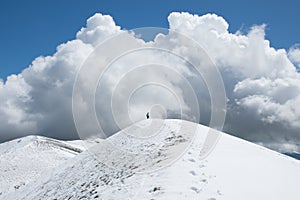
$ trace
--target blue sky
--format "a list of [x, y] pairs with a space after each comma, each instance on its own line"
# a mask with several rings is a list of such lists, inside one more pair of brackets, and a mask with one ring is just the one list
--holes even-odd
[[186, 11], [197, 14], [215, 13], [224, 17], [230, 23], [230, 32], [235, 32], [239, 29], [246, 31], [254, 24], [267, 23], [267, 37], [271, 42], [271, 46], [288, 49], [292, 45], [300, 42], [300, 28], [299, 24], [300, 14], [298, 10], [300, 6], [300, 2], [295, 0], [277, 1], [266, 0], [264, 1], [254, 0], [250, 1], [230, 0], [223, 1], [215, 0], [150, 0], [152, 1], [132, 0], [121, 1], [111, 0], [107, 1], [101, 0], [45, 0], [41, 1], [35, 0], [22, 1], [12, 0], [4, 0], [0, 2], [0, 24], [1, 28], [0, 35], [0, 78], [5, 79], [7, 75], [14, 73], [18, 73], [29, 65], [35, 57], [42, 55], [50, 55], [55, 52], [56, 46], [62, 43], [74, 38], [77, 31], [84, 25], [87, 18], [98, 12], [111, 15], [122, 28], [129, 29], [147, 26], [168, 27], [167, 17], [171, 11]]

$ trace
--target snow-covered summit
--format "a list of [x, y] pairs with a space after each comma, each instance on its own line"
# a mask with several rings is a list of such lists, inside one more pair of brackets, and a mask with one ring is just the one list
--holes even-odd
[[0, 198], [6, 193], [16, 191], [33, 181], [41, 175], [55, 168], [67, 160], [77, 155], [87, 148], [87, 142], [79, 141], [62, 141], [40, 136], [28, 136], [0, 144]]
[[[204, 126], [180, 120], [145, 120], [129, 127], [83, 152], [66, 162], [52, 173], [44, 176], [22, 188], [2, 197], [6, 199], [142, 199], [267, 199], [299, 199], [300, 195], [298, 188], [300, 181], [300, 162], [296, 160], [265, 148], [228, 135], [208, 128]], [[219, 138], [214, 150], [203, 160], [200, 153], [207, 134], [216, 134]]]

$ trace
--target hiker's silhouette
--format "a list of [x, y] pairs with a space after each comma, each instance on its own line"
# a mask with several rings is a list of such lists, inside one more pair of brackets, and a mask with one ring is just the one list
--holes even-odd
[[149, 113], [150, 112], [147, 112], [146, 117], [148, 120], [150, 118]]

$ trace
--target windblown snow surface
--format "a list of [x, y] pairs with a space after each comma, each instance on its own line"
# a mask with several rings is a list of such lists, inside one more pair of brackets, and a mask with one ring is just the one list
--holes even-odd
[[39, 136], [28, 136], [23, 138], [0, 144], [0, 198], [6, 193], [15, 191], [25, 186], [43, 174], [55, 168], [69, 159], [72, 158], [80, 153], [95, 142], [93, 141], [61, 141]]
[[[300, 162], [297, 160], [221, 132], [216, 131], [204, 126], [181, 120], [144, 120], [125, 129], [74, 157], [68, 160], [51, 172], [44, 175], [20, 188], [0, 196], [3, 199], [112, 199], [196, 199], [252, 199], [300, 199]], [[215, 134], [219, 139], [213, 151], [206, 157], [202, 158], [201, 152], [205, 149], [203, 145], [207, 134]], [[41, 161], [47, 163], [55, 162], [52, 157], [46, 157]], [[15, 141], [10, 145], [13, 149], [17, 145]], [[20, 158], [24, 163], [25, 158]], [[1, 162], [5, 159], [1, 158]]]

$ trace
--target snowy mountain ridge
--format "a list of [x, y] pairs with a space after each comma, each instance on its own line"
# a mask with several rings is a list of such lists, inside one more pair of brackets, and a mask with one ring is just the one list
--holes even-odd
[[[232, 136], [213, 130], [213, 133], [209, 132], [210, 128], [181, 120], [144, 120], [125, 129], [74, 157], [68, 160], [54, 170], [21, 188], [0, 197], [4, 199], [211, 199], [299, 199], [300, 195], [298, 188], [300, 181], [300, 162], [296, 160], [281, 154]], [[216, 134], [220, 136], [217, 144], [209, 156], [202, 160], [200, 153], [207, 134]]]
[[62, 141], [40, 136], [28, 136], [0, 144], [0, 197], [6, 193], [15, 191], [23, 187], [34, 180], [38, 177], [63, 163], [67, 160], [77, 155], [86, 149], [89, 144], [95, 142], [71, 141]]

